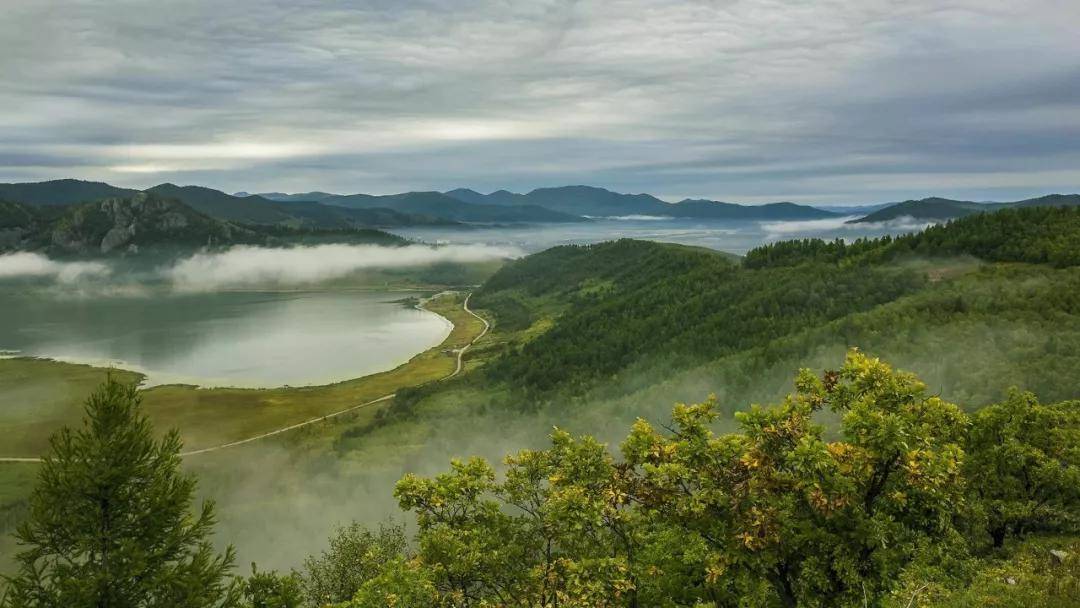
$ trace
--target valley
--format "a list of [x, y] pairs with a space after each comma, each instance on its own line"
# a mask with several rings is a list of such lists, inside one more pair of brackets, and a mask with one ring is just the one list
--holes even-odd
[[[644, 231], [659, 220], [612, 220], [555, 228], [489, 228], [414, 239], [412, 245], [391, 245], [386, 251], [414, 252], [417, 240], [441, 243], [431, 251], [456, 247], [513, 247], [530, 255], [432, 266], [358, 267], [309, 287], [231, 289], [207, 279], [213, 290], [192, 296], [176, 293], [176, 276], [125, 256], [111, 264], [135, 265], [161, 292], [151, 300], [200, 317], [199, 306], [183, 306], [183, 297], [269, 302], [332, 298], [336, 304], [284, 322], [254, 318], [254, 326], [290, 327], [314, 337], [323, 352], [286, 366], [291, 372], [353, 357], [330, 349], [337, 339], [365, 349], [363, 334], [350, 333], [348, 315], [387, 327], [387, 320], [347, 303], [368, 300], [410, 314], [408, 294], [437, 294], [421, 306], [453, 324], [444, 340], [391, 370], [313, 386], [286, 386], [285, 374], [271, 372], [272, 388], [209, 388], [149, 381], [140, 392], [143, 409], [156, 429], [177, 429], [183, 442], [183, 468], [199, 478], [199, 495], [217, 501], [221, 546], [236, 545], [242, 559], [282, 570], [298, 567], [298, 556], [315, 554], [338, 525], [400, 520], [401, 514], [390, 488], [407, 475], [437, 475], [453, 459], [466, 455], [500, 463], [507, 453], [547, 446], [553, 428], [616, 446], [635, 423], [668, 424], [673, 402], [694, 403], [715, 395], [715, 432], [735, 432], [750, 404], [775, 402], [788, 392], [798, 369], [830, 370], [854, 347], [919, 375], [934, 393], [972, 414], [1007, 398], [1011, 386], [1031, 390], [1048, 403], [1074, 399], [1080, 387], [1068, 379], [1080, 365], [1080, 265], [1080, 216], [1074, 208], [1040, 207], [980, 214], [912, 233], [859, 233], [859, 238], [833, 239], [836, 222], [797, 227], [822, 238], [787, 238], [792, 232], [770, 232], [761, 224], [697, 225], [702, 235], [644, 233], [653, 238], [604, 240], [622, 228]], [[0, 433], [10, 437], [0, 461], [0, 520], [9, 532], [25, 513], [37, 463], [13, 460], [46, 454], [49, 435], [61, 425], [78, 425], [84, 396], [108, 374], [128, 382], [147, 382], [143, 374], [38, 359], [0, 358], [0, 392], [8, 404], [0, 418]], [[138, 315], [105, 313], [121, 325], [102, 328], [103, 335], [124, 335]], [[83, 303], [55, 305], [92, 310], [104, 293], [79, 287]], [[54, 318], [72, 316], [39, 306], [12, 323], [33, 328], [31, 312]], [[246, 321], [226, 316], [214, 338], [225, 339]], [[269, 333], [270, 344], [289, 352], [290, 338]], [[39, 280], [21, 285], [24, 297], [44, 288]], [[701, 245], [732, 243], [741, 256]], [[842, 420], [825, 411], [820, 422], [834, 429]], [[275, 270], [264, 281], [295, 280]], [[71, 286], [53, 285], [52, 291], [71, 297]], [[322, 322], [336, 331], [319, 336]], [[303, 244], [280, 251], [307, 252]], [[229, 260], [227, 247], [215, 262]], [[0, 551], [11, 557], [10, 541]]]

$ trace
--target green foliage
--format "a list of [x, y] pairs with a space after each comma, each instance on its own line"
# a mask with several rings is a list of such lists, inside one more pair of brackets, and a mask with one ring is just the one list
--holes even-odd
[[1002, 546], [1007, 536], [1036, 530], [1074, 529], [1079, 524], [1080, 504], [1080, 400], [1050, 405], [1040, 404], [1033, 394], [1014, 391], [1006, 402], [984, 408], [976, 414], [968, 441], [967, 475], [972, 484], [973, 495], [985, 512], [987, 527], [996, 548]]
[[825, 262], [873, 262], [911, 256], [929, 256], [970, 255], [987, 261], [1006, 262], [1046, 263], [1058, 267], [1080, 265], [1080, 207], [1030, 207], [1003, 210], [992, 213], [978, 213], [943, 224], [931, 226], [920, 232], [894, 238], [886, 236], [879, 239], [858, 239], [849, 243], [839, 239], [829, 242], [818, 239], [784, 241], [755, 248], [747, 253], [744, 264], [749, 268], [759, 268], [797, 265], [812, 261]]
[[280, 575], [273, 571], [258, 572], [256, 565], [252, 563], [252, 574], [243, 583], [242, 591], [243, 595], [242, 604], [244, 608], [300, 608], [303, 604], [304, 595], [302, 590], [300, 577], [296, 574]]
[[397, 557], [385, 565], [381, 573], [376, 577], [365, 582], [357, 592], [352, 601], [341, 605], [341, 608], [430, 608], [437, 605], [439, 597], [431, 580], [430, 572], [417, 560], [409, 560], [403, 557]]
[[216, 555], [209, 539], [214, 523], [213, 504], [205, 502], [196, 517], [189, 512], [195, 489], [195, 478], [179, 472], [181, 442], [175, 430], [155, 441], [149, 421], [140, 413], [137, 387], [109, 380], [87, 399], [85, 423], [80, 430], [63, 429], [51, 438], [52, 450], [41, 467], [37, 484], [30, 499], [28, 518], [19, 526], [16, 537], [23, 549], [17, 556], [19, 572], [10, 579], [5, 607], [204, 607], [236, 605], [239, 591], [228, 576], [234, 562], [232, 549]]
[[[925, 286], [925, 278], [917, 273], [892, 267], [838, 268], [822, 264], [751, 272], [730, 263], [726, 258], [695, 249], [646, 242], [620, 241], [584, 247], [562, 247], [510, 264], [496, 274], [476, 296], [477, 305], [494, 310], [498, 322], [505, 301], [519, 294], [565, 292], [570, 311], [560, 317], [553, 328], [484, 368], [489, 379], [509, 386], [524, 404], [553, 400], [560, 395], [577, 394], [600, 382], [609, 380], [646, 357], [664, 356], [667, 365], [676, 369], [738, 352], [855, 312], [867, 310]], [[611, 285], [602, 298], [592, 298], [590, 286], [603, 279]], [[586, 281], [595, 268], [608, 269]]]
[[[394, 489], [401, 507], [417, 514], [418, 559], [426, 573], [421, 577], [410, 562], [409, 576], [427, 593], [429, 583], [444, 606], [692, 606], [700, 602], [721, 606], [880, 606], [913, 565], [941, 563], [967, 554], [959, 516], [967, 512], [962, 448], [968, 433], [968, 418], [958, 407], [927, 393], [923, 382], [853, 350], [842, 369], [819, 378], [805, 371], [798, 376], [795, 393], [777, 407], [756, 407], [738, 416], [741, 432], [717, 436], [709, 429], [716, 416], [714, 402], [675, 406], [671, 431], [663, 434], [640, 419], [621, 448], [625, 462], [617, 462], [604, 445], [589, 437], [576, 439], [556, 428], [547, 450], [526, 450], [507, 458], [502, 477], [484, 460], [453, 461], [450, 471], [429, 479], [407, 474]], [[831, 441], [815, 418], [827, 411], [841, 418], [837, 437]]]
[[380, 576], [386, 566], [405, 555], [406, 541], [403, 527], [391, 524], [382, 525], [374, 532], [356, 523], [340, 528], [330, 540], [330, 547], [319, 556], [310, 556], [305, 560], [302, 581], [303, 592], [309, 604], [314, 606], [349, 601], [365, 583]]
[[[962, 497], [959, 468], [965, 417], [957, 407], [925, 394], [925, 386], [909, 374], [895, 373], [881, 362], [853, 352], [842, 369], [819, 379], [804, 371], [796, 381], [797, 392], [778, 408], [754, 408], [738, 415], [743, 433], [716, 437], [707, 428], [714, 416], [711, 403], [676, 407], [674, 435], [665, 438], [640, 420], [622, 448], [629, 462], [641, 468], [640, 503], [700, 535], [710, 550], [706, 575], [717, 598], [756, 598], [763, 606], [777, 600], [784, 606], [835, 606], [855, 604], [864, 597], [881, 597], [899, 571], [912, 559], [921, 540], [946, 536], [952, 528], [951, 517]], [[841, 441], [826, 442], [822, 427], [811, 420], [823, 408], [842, 415]]]
[[[992, 322], [1021, 314], [1040, 326], [1074, 327], [1078, 292], [1073, 275], [1063, 274], [1064, 285], [1042, 289], [1045, 295], [1032, 296], [1033, 282], [1055, 266], [1074, 266], [1080, 246], [1080, 208], [1035, 207], [979, 214], [907, 236], [829, 242], [818, 240], [786, 241], [753, 249], [739, 266], [721, 256], [688, 247], [625, 240], [588, 246], [557, 247], [504, 266], [475, 294], [474, 304], [492, 312], [500, 331], [521, 331], [542, 317], [554, 320], [547, 329], [509, 344], [504, 355], [484, 367], [485, 383], [508, 389], [510, 405], [529, 410], [553, 403], [571, 403], [597, 391], [631, 391], [653, 378], [742, 353], [768, 364], [777, 362], [776, 345], [803, 343], [813, 350], [824, 340], [869, 348], [871, 343], [945, 323]], [[1080, 351], [1069, 332], [1055, 337], [1042, 356], [1021, 358], [1032, 363], [1030, 372], [1013, 376], [1046, 375], [1035, 368], [1044, 365], [1058, 366], [1057, 357], [1075, 358]], [[985, 391], [978, 404], [996, 400], [1008, 385], [967, 382], [965, 374], [950, 374], [948, 382], [965, 386], [964, 395]], [[974, 257], [993, 262], [1023, 262], [1042, 265], [1019, 268], [1008, 278], [1005, 265], [989, 266], [976, 282], [963, 277], [975, 271]], [[985, 291], [981, 283], [994, 284], [996, 302], [969, 290]], [[802, 339], [815, 331], [815, 340]]]
[[[1005, 608], [1074, 608], [1080, 605], [1080, 540], [1074, 537], [1036, 537], [1028, 539], [1004, 552], [998, 552], [985, 557], [973, 560], [956, 570], [956, 580], [915, 576], [908, 579], [887, 598], [884, 604], [885, 608], [963, 608], [982, 607]], [[1051, 550], [1064, 552], [1065, 558], [1060, 562], [1051, 555]]]

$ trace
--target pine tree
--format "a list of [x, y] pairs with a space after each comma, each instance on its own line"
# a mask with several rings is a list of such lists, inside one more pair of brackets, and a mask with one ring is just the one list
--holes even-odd
[[234, 559], [232, 547], [217, 555], [208, 539], [215, 521], [212, 502], [203, 503], [197, 517], [190, 512], [196, 481], [179, 470], [181, 442], [176, 430], [155, 441], [151, 424], [138, 408], [141, 400], [135, 386], [109, 379], [86, 401], [84, 425], [79, 430], [63, 429], [51, 438], [51, 453], [43, 463], [26, 518], [15, 535], [23, 550], [17, 555], [18, 574], [10, 579], [5, 608], [40, 607], [75, 608], [202, 608], [236, 606], [239, 590], [230, 574]]

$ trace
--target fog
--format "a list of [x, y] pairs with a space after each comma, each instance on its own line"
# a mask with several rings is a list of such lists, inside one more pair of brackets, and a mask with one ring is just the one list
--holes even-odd
[[472, 263], [519, 257], [523, 253], [515, 248], [490, 246], [481, 244], [439, 247], [412, 245], [401, 247], [388, 247], [369, 245], [326, 244], [322, 245], [286, 248], [234, 247], [224, 252], [199, 253], [180, 261], [165, 271], [165, 275], [176, 289], [183, 291], [210, 291], [224, 288], [266, 285], [289, 286], [307, 285], [344, 277], [361, 270], [377, 268], [400, 268], [430, 265], [438, 263]]
[[345, 277], [366, 270], [416, 268], [447, 264], [472, 264], [520, 257], [524, 252], [515, 246], [476, 244], [432, 246], [418, 244], [401, 247], [370, 245], [329, 244], [283, 248], [240, 246], [217, 252], [199, 252], [172, 262], [157, 265], [137, 258], [70, 262], [56, 260], [37, 252], [22, 252], [0, 255], [0, 280], [28, 280], [50, 287], [49, 295], [56, 297], [128, 297], [153, 295], [146, 286], [157, 286], [183, 293], [216, 291], [237, 288], [308, 286]]
[[892, 220], [881, 222], [848, 223], [861, 217], [857, 215], [813, 220], [804, 220], [760, 222], [759, 226], [767, 234], [766, 239], [791, 238], [805, 238], [808, 234], [822, 237], [831, 236], [842, 238], [846, 236], [878, 236], [884, 234], [894, 234], [920, 231], [938, 222], [922, 220], [909, 216], [902, 216]]
[[[592, 434], [616, 450], [638, 416], [658, 425], [669, 423], [672, 406], [678, 402], [695, 403], [717, 394], [721, 415], [715, 427], [719, 433], [738, 429], [732, 413], [755, 403], [774, 404], [793, 389], [793, 379], [800, 366], [819, 371], [840, 367], [847, 349], [854, 345], [901, 368], [916, 372], [928, 385], [930, 391], [967, 408], [1002, 399], [1011, 384], [1033, 389], [1048, 400], [1062, 397], [1049, 390], [1055, 375], [1021, 363], [1047, 339], [1046, 329], [1032, 324], [999, 323], [989, 320], [885, 335], [867, 335], [848, 343], [828, 329], [816, 331], [797, 352], [768, 364], [742, 352], [677, 372], [647, 364], [626, 375], [628, 385], [603, 387], [567, 405], [555, 404], [539, 412], [527, 413], [490, 400], [488, 395], [466, 391], [451, 411], [436, 406], [418, 418], [407, 419], [345, 441], [340, 434], [361, 422], [345, 418], [312, 426], [295, 435], [248, 446], [237, 452], [210, 454], [185, 463], [200, 475], [202, 495], [219, 501], [221, 540], [235, 543], [243, 563], [254, 559], [264, 567], [296, 568], [305, 556], [322, 550], [335, 527], [356, 520], [372, 527], [390, 517], [410, 524], [415, 518], [399, 509], [393, 496], [394, 483], [407, 472], [430, 476], [448, 470], [451, 458], [485, 457], [498, 468], [503, 457], [525, 448], [545, 448], [554, 425], [576, 434]], [[988, 341], [1000, 345], [1000, 349], [982, 349]], [[313, 439], [338, 436], [329, 442]]]
[[26, 252], [17, 252], [0, 255], [0, 279], [17, 279], [28, 278], [53, 280], [62, 284], [71, 284], [85, 278], [106, 276], [111, 273], [111, 268], [107, 264], [100, 262], [67, 262], [55, 261], [40, 253]]

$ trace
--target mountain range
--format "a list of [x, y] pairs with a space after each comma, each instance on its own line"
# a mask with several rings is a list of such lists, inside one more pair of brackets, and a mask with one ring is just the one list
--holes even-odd
[[[814, 220], [862, 215], [849, 223], [885, 222], [908, 217], [919, 221], [940, 222], [982, 212], [1011, 207], [1050, 206], [1071, 206], [1080, 204], [1080, 194], [1057, 194], [1005, 203], [964, 201], [937, 197], [893, 203], [852, 206], [811, 206], [787, 202], [747, 205], [703, 199], [685, 199], [672, 204], [649, 194], [624, 194], [597, 187], [579, 185], [536, 189], [524, 194], [501, 190], [485, 194], [464, 187], [445, 192], [425, 191], [389, 195], [337, 194], [321, 191], [289, 194], [280, 192], [231, 194], [200, 186], [179, 186], [167, 183], [149, 188], [145, 192], [180, 202], [209, 217], [239, 224], [311, 229], [344, 229], [475, 224], [567, 223], [587, 221], [595, 218], [660, 217], [705, 220], [760, 221]], [[0, 184], [0, 199], [40, 208], [115, 198], [129, 198], [140, 191], [99, 182], [66, 179], [34, 183]]]
[[305, 194], [286, 195], [278, 193], [269, 193], [257, 195], [281, 203], [309, 203], [353, 209], [363, 209], [388, 208], [407, 213], [439, 217], [450, 221], [472, 223], [502, 223], [575, 222], [584, 221], [580, 214], [565, 213], [536, 205], [528, 204], [513, 207], [488, 203], [467, 201], [439, 192], [413, 192], [380, 196], [364, 194], [340, 195], [318, 192]]
[[790, 220], [821, 219], [836, 216], [832, 212], [788, 202], [783, 202], [758, 205], [744, 205], [701, 199], [687, 199], [674, 203], [669, 203], [648, 194], [623, 194], [596, 187], [578, 185], [553, 188], [540, 188], [523, 195], [500, 190], [487, 195], [465, 188], [451, 190], [445, 194], [468, 203], [513, 206], [533, 205], [558, 211], [592, 217], [649, 216], [681, 218], [738, 220]]
[[[387, 208], [355, 209], [320, 204], [298, 205], [274, 201], [258, 196], [232, 196], [220, 191], [199, 186], [178, 186], [167, 183], [147, 189], [147, 193], [177, 200], [197, 211], [220, 220], [260, 225], [278, 225], [295, 228], [324, 229], [379, 228], [424, 225], [449, 225], [455, 223], [442, 218], [409, 213]], [[69, 179], [33, 183], [0, 184], [0, 200], [23, 203], [35, 207], [63, 206], [112, 198], [129, 198], [140, 191], [103, 183]]]
[[242, 224], [211, 217], [173, 198], [149, 191], [62, 206], [34, 206], [22, 203], [0, 202], [0, 252], [13, 250], [40, 251], [59, 256], [89, 256], [154, 252], [161, 253], [181, 253], [203, 248], [242, 244], [261, 245], [276, 245], [330, 238], [336, 241], [387, 244], [404, 244], [404, 239], [381, 231], [368, 229], [335, 230], [294, 228], [272, 225]]

